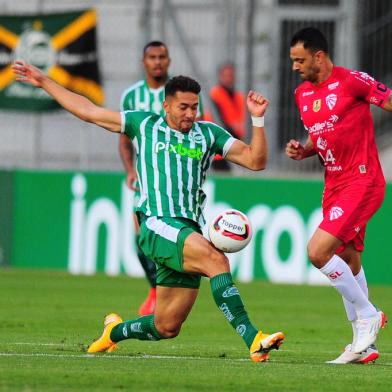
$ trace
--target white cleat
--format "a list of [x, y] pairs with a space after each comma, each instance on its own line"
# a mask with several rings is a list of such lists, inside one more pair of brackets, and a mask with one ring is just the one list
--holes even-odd
[[354, 353], [352, 350], [352, 346], [350, 343], [345, 349], [345, 350], [340, 356], [333, 360], [325, 362], [331, 364], [366, 364], [370, 362], [374, 362], [379, 358], [379, 353], [375, 345], [372, 345], [365, 350], [361, 353]]
[[377, 334], [381, 328], [384, 328], [386, 320], [383, 312], [378, 310], [377, 315], [372, 317], [364, 319], [358, 319], [356, 322], [357, 333], [357, 337], [353, 343], [352, 352], [359, 354], [367, 350], [370, 346], [374, 344], [377, 338]]
[[373, 344], [360, 354], [361, 356], [358, 361], [354, 362], [357, 363], [366, 364], [370, 362], [376, 363], [374, 362], [379, 358], [379, 353], [375, 345]]
[[325, 362], [331, 364], [346, 364], [355, 363], [360, 358], [361, 354], [354, 353], [351, 349], [351, 344], [349, 344], [341, 355], [335, 359], [330, 361]]

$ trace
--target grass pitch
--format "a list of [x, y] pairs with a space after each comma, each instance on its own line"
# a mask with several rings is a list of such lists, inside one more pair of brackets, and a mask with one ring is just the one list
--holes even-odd
[[[286, 333], [286, 341], [280, 350], [272, 352], [268, 363], [254, 364], [249, 359], [246, 346], [217, 309], [210, 294], [209, 281], [203, 281], [199, 298], [179, 337], [172, 340], [154, 342], [124, 341], [114, 354], [87, 355], [85, 351], [90, 341], [101, 334], [103, 315], [111, 311], [119, 312], [125, 320], [134, 318], [138, 307], [147, 291], [146, 281], [142, 279], [131, 279], [125, 276], [113, 278], [101, 275], [91, 277], [75, 276], [53, 271], [35, 271], [0, 269], [0, 391], [218, 391], [244, 391], [248, 390], [283, 391], [391, 391], [392, 367], [392, 335], [388, 328], [380, 333], [378, 344], [381, 354], [376, 364], [362, 365], [327, 365], [325, 361], [335, 358], [351, 339], [351, 326], [347, 323], [340, 297], [329, 287], [274, 285], [263, 282], [238, 285], [252, 321], [257, 326], [271, 332], [281, 330]], [[375, 286], [370, 288], [373, 300], [388, 314], [392, 314], [392, 287]]]

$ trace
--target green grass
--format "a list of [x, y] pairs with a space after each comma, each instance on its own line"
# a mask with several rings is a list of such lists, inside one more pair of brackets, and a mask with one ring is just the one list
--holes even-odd
[[[179, 337], [172, 340], [152, 342], [127, 341], [120, 343], [120, 349], [113, 354], [89, 356], [84, 353], [87, 345], [101, 333], [103, 315], [110, 311], [117, 311], [126, 319], [133, 319], [147, 289], [144, 279], [131, 279], [123, 276], [112, 278], [101, 275], [91, 277], [71, 276], [65, 273], [50, 271], [35, 271], [0, 269], [0, 391], [162, 391], [245, 391], [249, 390], [282, 391], [391, 391], [392, 338], [388, 329], [380, 333], [378, 345], [382, 353], [376, 364], [339, 366], [327, 365], [325, 361], [334, 358], [351, 339], [351, 328], [347, 322], [339, 296], [330, 287], [320, 287], [273, 285], [263, 282], [238, 285], [251, 318], [256, 325], [268, 331], [282, 330], [288, 336], [280, 351], [272, 352], [270, 363], [254, 364], [249, 360], [246, 347], [218, 311], [210, 295], [209, 282], [203, 281], [199, 298]], [[374, 286], [371, 290], [372, 298], [388, 313], [392, 314], [392, 287]]]

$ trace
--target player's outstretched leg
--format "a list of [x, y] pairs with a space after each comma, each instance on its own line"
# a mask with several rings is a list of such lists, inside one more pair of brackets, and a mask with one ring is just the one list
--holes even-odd
[[137, 319], [123, 322], [121, 318], [118, 314], [112, 313], [105, 317], [104, 322], [104, 330], [102, 336], [90, 345], [87, 351], [88, 353], [107, 352], [113, 352], [117, 347], [117, 342], [127, 339], [149, 340], [154, 341], [164, 339], [158, 332], [154, 323], [154, 315], [144, 316]]
[[242, 337], [249, 348], [252, 361], [257, 362], [263, 362], [267, 360], [269, 351], [273, 349], [278, 349], [284, 340], [284, 333], [278, 332], [270, 335], [257, 330], [250, 321], [244, 306], [238, 290], [233, 282], [231, 274], [227, 272], [213, 276], [210, 280], [211, 288], [214, 299], [218, 307], [235, 330]]

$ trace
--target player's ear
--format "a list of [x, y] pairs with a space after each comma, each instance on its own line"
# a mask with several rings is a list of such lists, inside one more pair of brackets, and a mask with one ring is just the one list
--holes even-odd
[[163, 102], [163, 109], [166, 111], [164, 112], [168, 112], [169, 104], [166, 98]]
[[326, 53], [320, 50], [315, 53], [315, 58], [317, 62], [319, 62], [325, 60], [326, 55]]

